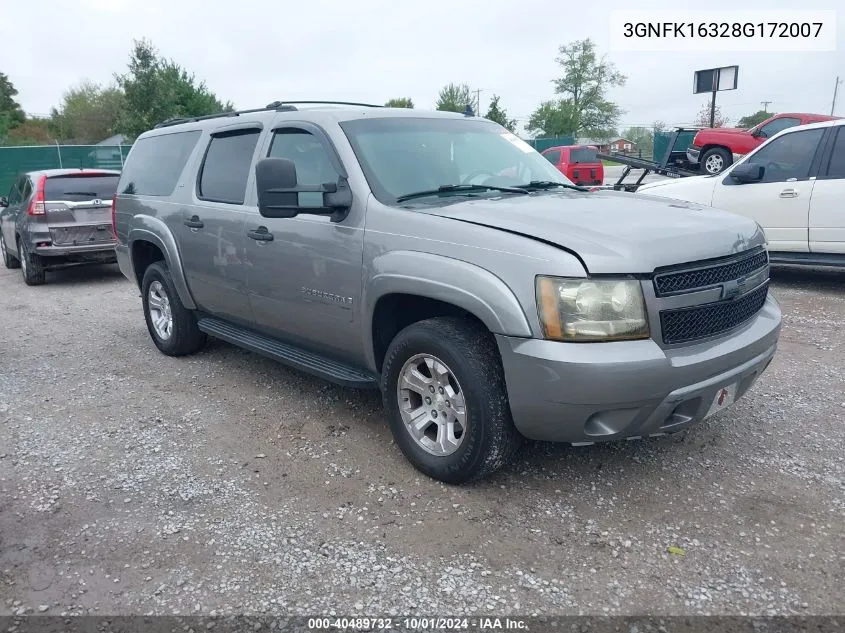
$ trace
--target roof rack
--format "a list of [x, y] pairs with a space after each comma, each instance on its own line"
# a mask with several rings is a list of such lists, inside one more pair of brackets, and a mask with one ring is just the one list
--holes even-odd
[[168, 119], [155, 125], [154, 129], [186, 123], [225, 117], [235, 117], [244, 114], [262, 112], [273, 110], [278, 112], [287, 111], [296, 111], [297, 109], [294, 104], [337, 105], [344, 105], [366, 107], [384, 107], [379, 105], [363, 103], [339, 101], [274, 101], [263, 108], [259, 108], [219, 113], [195, 117], [179, 117]]

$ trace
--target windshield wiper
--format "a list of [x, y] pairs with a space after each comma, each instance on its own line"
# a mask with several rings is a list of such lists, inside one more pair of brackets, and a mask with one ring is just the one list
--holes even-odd
[[535, 180], [525, 184], [517, 185], [517, 187], [527, 191], [531, 191], [544, 190], [561, 187], [581, 191], [589, 191], [587, 188], [579, 186], [553, 181], [547, 181]]
[[96, 198], [97, 194], [96, 192], [80, 191], [66, 191], [61, 195], [67, 195], [92, 196], [92, 199]]
[[490, 190], [512, 193], [528, 194], [528, 190], [521, 187], [507, 187], [491, 185], [459, 184], [440, 185], [437, 189], [425, 190], [402, 195], [396, 198], [396, 202], [402, 202], [413, 199], [446, 193], [458, 192], [459, 193]]

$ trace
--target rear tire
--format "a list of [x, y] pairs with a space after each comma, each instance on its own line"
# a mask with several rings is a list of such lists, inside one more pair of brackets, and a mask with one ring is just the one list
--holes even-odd
[[3, 258], [6, 269], [18, 269], [21, 265], [19, 260], [11, 255], [8, 251], [5, 241], [4, 237], [0, 234], [0, 252]]
[[[437, 317], [412, 324], [397, 334], [388, 348], [382, 371], [382, 388], [385, 410], [394, 438], [407, 459], [420, 471], [433, 478], [447, 483], [460, 484], [489, 475], [509, 462], [520, 447], [522, 438], [514, 426], [508, 402], [504, 374], [495, 342], [489, 332], [467, 319], [451, 317]], [[403, 376], [414, 381], [412, 386]]]
[[35, 254], [29, 252], [26, 240], [18, 239], [18, 252], [20, 256], [21, 270], [24, 281], [27, 285], [32, 286], [43, 285], [46, 281], [46, 273], [42, 259], [39, 255]]
[[732, 156], [726, 149], [716, 147], [708, 150], [701, 156], [701, 165], [704, 172], [709, 175], [715, 175], [723, 171], [732, 164]]
[[142, 282], [142, 300], [145, 319], [151, 338], [161, 352], [169, 356], [181, 356], [195, 353], [205, 345], [207, 338], [206, 334], [199, 330], [194, 312], [184, 307], [178, 295], [169, 272], [163, 263], [155, 262], [146, 269]]

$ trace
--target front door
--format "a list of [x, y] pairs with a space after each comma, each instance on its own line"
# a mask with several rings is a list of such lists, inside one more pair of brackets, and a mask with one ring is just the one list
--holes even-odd
[[810, 173], [825, 129], [791, 131], [770, 142], [749, 157], [747, 162], [764, 167], [763, 179], [759, 182], [739, 183], [727, 175], [717, 176], [720, 180], [715, 187], [711, 206], [754, 218], [763, 228], [771, 251], [809, 252], [808, 229], [810, 203], [815, 182]]
[[244, 260], [245, 222], [248, 212], [256, 210], [247, 203], [247, 187], [253, 180], [251, 165], [260, 135], [260, 129], [248, 128], [213, 133], [205, 153], [192, 203], [181, 210], [181, 225], [177, 230], [186, 278], [191, 294], [200, 309], [235, 322], [246, 323], [253, 320], [245, 287], [246, 272]]
[[[246, 220], [247, 289], [256, 324], [267, 333], [294, 341], [298, 341], [339, 358], [357, 359], [361, 357], [360, 302], [362, 287], [362, 270], [365, 200], [356, 199], [348, 216], [342, 222], [332, 222], [329, 216], [301, 214], [293, 218], [264, 218], [254, 211]], [[262, 155], [289, 159], [295, 162], [299, 184], [320, 184], [337, 181], [345, 173], [339, 159], [321, 129], [309, 123], [291, 123], [273, 132]], [[322, 194], [299, 193], [299, 203], [302, 207], [322, 205]]]
[[811, 252], [845, 254], [845, 126], [839, 126], [830, 130], [836, 137], [829, 142], [832, 151], [824, 160], [814, 187], [810, 210], [809, 240]]

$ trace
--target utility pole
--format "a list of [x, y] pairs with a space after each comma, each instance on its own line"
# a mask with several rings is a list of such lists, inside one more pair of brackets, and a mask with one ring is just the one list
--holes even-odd
[[715, 119], [715, 102], [717, 91], [713, 90], [711, 99], [710, 110], [710, 123], [709, 127], [714, 129]]
[[834, 114], [836, 104], [838, 89], [839, 85], [843, 82], [837, 75], [834, 91], [831, 109], [831, 116], [835, 115]]
[[763, 101], [759, 102], [764, 106], [764, 113], [767, 113], [767, 106], [771, 103], [773, 103], [770, 101]]
[[477, 89], [474, 91], [476, 95], [476, 115], [478, 116], [482, 116], [481, 111], [480, 98], [480, 94], [482, 90], [483, 89]]

